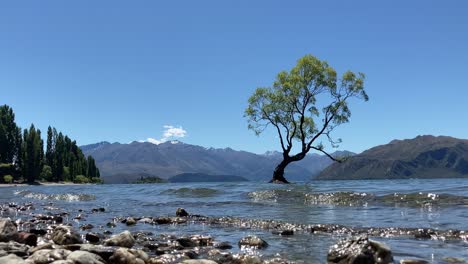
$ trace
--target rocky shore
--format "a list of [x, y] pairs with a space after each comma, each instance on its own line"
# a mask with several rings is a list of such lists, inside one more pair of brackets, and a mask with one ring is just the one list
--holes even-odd
[[[114, 234], [112, 230], [119, 225], [123, 228], [145, 224], [162, 226], [194, 224], [227, 227], [267, 230], [278, 236], [292, 236], [298, 233], [309, 234], [328, 234], [337, 235], [342, 238], [329, 249], [327, 259], [322, 262], [331, 263], [393, 263], [392, 251], [384, 244], [373, 240], [368, 237], [409, 237], [417, 239], [468, 240], [467, 232], [458, 230], [442, 230], [403, 228], [355, 228], [337, 225], [303, 225], [270, 220], [243, 219], [232, 217], [224, 217], [220, 218], [189, 214], [185, 209], [178, 208], [173, 216], [137, 217], [115, 217], [101, 225], [88, 223], [75, 227], [67, 220], [83, 217], [87, 214], [98, 214], [106, 211], [106, 208], [92, 208], [88, 212], [83, 211], [73, 218], [69, 216], [77, 212], [67, 212], [62, 210], [58, 213], [37, 214], [34, 210], [34, 205], [30, 203], [21, 205], [11, 203], [0, 205], [0, 213], [5, 218], [0, 218], [0, 264], [11, 263], [44, 264], [48, 263], [61, 264], [79, 264], [92, 263], [96, 264], [115, 263], [145, 264], [168, 263], [206, 264], [217, 263], [245, 264], [268, 263], [295, 263], [284, 257], [265, 257], [260, 254], [248, 254], [249, 250], [238, 253], [231, 252], [234, 247], [261, 251], [269, 246], [269, 242], [257, 236], [245, 236], [234, 245], [207, 235], [195, 235], [177, 236], [170, 234], [146, 232], [132, 232], [125, 230]], [[401, 263], [428, 263], [423, 260], [400, 260]], [[449, 259], [449, 264], [465, 260]]]

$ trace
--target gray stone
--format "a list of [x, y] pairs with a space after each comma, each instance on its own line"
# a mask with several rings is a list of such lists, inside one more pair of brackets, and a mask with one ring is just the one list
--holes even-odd
[[135, 244], [135, 240], [131, 233], [129, 231], [125, 231], [121, 233], [113, 236], [107, 240], [106, 240], [104, 244], [107, 246], [114, 246], [130, 248]]
[[14, 254], [18, 256], [24, 256], [28, 255], [28, 252], [30, 248], [29, 246], [17, 242], [11, 241], [6, 243], [4, 242], [0, 242], [0, 251], [3, 251], [7, 253], [8, 254]]
[[7, 218], [0, 218], [0, 242], [8, 242], [12, 240], [16, 240], [16, 239], [18, 235], [17, 228], [14, 222]]
[[79, 244], [83, 242], [79, 234], [73, 230], [70, 226], [60, 225], [59, 224], [54, 230], [51, 237], [54, 242], [59, 245]]
[[335, 245], [330, 248], [327, 258], [327, 263], [352, 264], [362, 264], [373, 263], [386, 264], [393, 263], [393, 259], [392, 254], [390, 250], [385, 244], [375, 241], [369, 240], [367, 236], [353, 237], [355, 238], [345, 239], [340, 241]]
[[242, 254], [243, 255], [236, 255], [234, 256], [235, 262], [233, 263], [240, 264], [261, 264], [263, 263], [261, 259], [257, 256], [246, 255]]
[[185, 264], [216, 264], [218, 263], [212, 260], [202, 259], [191, 259], [189, 260], [185, 260], [180, 263]]
[[218, 242], [220, 243], [216, 243], [214, 246], [215, 248], [223, 250], [230, 249], [232, 249], [232, 245], [228, 242]]
[[197, 243], [189, 238], [180, 238], [176, 240], [181, 246], [185, 248], [189, 248], [196, 247], [197, 245]]
[[135, 225], [137, 222], [134, 218], [130, 217], [129, 216], [126, 220], [126, 225], [129, 226]]
[[141, 250], [136, 250], [124, 248], [118, 248], [110, 258], [109, 261], [110, 263], [121, 264], [145, 264], [149, 259], [148, 255], [143, 251]]
[[176, 216], [179, 217], [185, 217], [189, 216], [189, 214], [185, 209], [181, 208], [177, 208], [176, 212]]
[[79, 250], [83, 251], [87, 251], [98, 255], [102, 258], [107, 261], [114, 253], [116, 249], [116, 247], [105, 246], [99, 245], [86, 244], [82, 244]]
[[239, 247], [247, 246], [248, 247], [253, 247], [259, 249], [265, 248], [268, 247], [268, 243], [262, 239], [256, 236], [249, 236], [242, 238], [238, 243]]
[[22, 258], [17, 256], [18, 255], [13, 254], [9, 254], [9, 255], [1, 257], [0, 258], [0, 264], [26, 264], [26, 263]]
[[71, 253], [67, 258], [68, 261], [72, 261], [75, 264], [105, 264], [106, 262], [99, 256], [95, 254], [85, 251], [78, 250]]
[[401, 261], [400, 259], [400, 264], [428, 264], [429, 262], [424, 260], [416, 259], [402, 259]]
[[37, 250], [34, 254], [30, 256], [27, 260], [28, 263], [41, 264], [47, 264], [54, 261], [61, 260], [65, 260], [71, 252], [71, 251], [64, 249], [44, 249], [40, 250]]
[[67, 260], [59, 260], [55, 261], [50, 263], [51, 264], [74, 264], [74, 262]]

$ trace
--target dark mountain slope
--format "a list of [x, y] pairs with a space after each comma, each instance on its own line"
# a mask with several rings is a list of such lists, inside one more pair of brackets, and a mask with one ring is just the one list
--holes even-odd
[[[244, 151], [237, 151], [229, 148], [221, 149], [207, 148], [175, 141], [157, 145], [145, 142], [133, 142], [129, 144], [112, 143], [104, 142], [81, 147], [86, 155], [92, 155], [95, 159], [103, 177], [107, 179], [113, 175], [126, 175], [127, 181], [127, 175], [145, 173], [151, 175], [156, 175], [166, 179], [172, 176], [184, 173], [198, 173], [212, 175], [234, 175], [241, 176], [253, 181], [260, 180], [265, 181], [270, 179], [274, 169], [281, 158], [281, 154], [273, 152], [265, 155], [260, 155]], [[302, 181], [309, 180], [311, 175], [315, 175], [332, 162], [324, 156], [310, 153], [304, 160], [290, 165], [286, 171], [286, 177], [293, 181]]]
[[406, 178], [438, 178], [461, 177], [468, 177], [468, 140], [442, 136], [437, 137], [433, 136], [419, 136], [415, 138], [407, 140], [396, 140], [392, 141], [388, 144], [375, 147], [361, 153], [348, 159], [346, 162], [333, 164], [325, 169], [316, 179], [383, 179]]

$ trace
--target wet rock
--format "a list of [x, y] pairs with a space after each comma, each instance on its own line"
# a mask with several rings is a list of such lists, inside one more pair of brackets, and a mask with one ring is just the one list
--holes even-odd
[[385, 244], [375, 241], [369, 240], [367, 236], [359, 236], [361, 237], [356, 237], [339, 241], [338, 243], [330, 248], [327, 258], [328, 263], [353, 264], [378, 263], [385, 264], [389, 263], [393, 263], [393, 258], [390, 250]]
[[107, 261], [114, 253], [116, 249], [116, 247], [112, 247], [99, 245], [86, 244], [82, 244], [79, 250], [88, 252], [93, 253], [100, 256], [102, 258]]
[[24, 256], [28, 255], [28, 250], [29, 252], [30, 247], [24, 244], [19, 243], [17, 242], [12, 241], [8, 242], [0, 242], [0, 251], [3, 251], [7, 253], [8, 254], [14, 254], [18, 256]]
[[116, 246], [130, 248], [135, 244], [135, 240], [131, 233], [129, 231], [125, 231], [121, 233], [113, 236], [107, 240], [106, 240], [104, 244], [107, 246]]
[[197, 243], [189, 238], [180, 238], [176, 240], [181, 246], [185, 248], [189, 248], [196, 247], [197, 245]]
[[73, 230], [70, 226], [60, 225], [59, 224], [54, 230], [51, 237], [54, 242], [59, 245], [79, 244], [83, 242], [79, 234]]
[[60, 215], [43, 215], [39, 214], [34, 216], [37, 220], [39, 220], [43, 222], [48, 222], [56, 224], [60, 224], [63, 223], [63, 217]]
[[118, 248], [110, 258], [109, 261], [110, 263], [121, 264], [144, 264], [148, 261], [149, 257], [148, 256], [144, 251], [140, 250], [136, 250], [124, 248]]
[[216, 243], [214, 246], [215, 248], [223, 250], [232, 249], [232, 245], [228, 242], [218, 242], [220, 243]]
[[26, 264], [26, 263], [22, 258], [17, 256], [18, 255], [13, 254], [9, 254], [9, 255], [1, 257], [0, 258], [0, 264]]
[[85, 251], [77, 250], [79, 251], [75, 251], [68, 255], [67, 260], [71, 261], [75, 264], [105, 264], [106, 262], [99, 256], [95, 254]]
[[90, 211], [93, 213], [101, 212], [105, 212], [105, 208], [101, 207], [99, 208], [94, 208]]
[[153, 219], [146, 217], [144, 218], [143, 218], [137, 221], [140, 223], [152, 224], [153, 223]]
[[16, 240], [17, 242], [31, 246], [36, 246], [38, 237], [35, 234], [26, 232], [19, 232]]
[[127, 221], [125, 222], [127, 226], [131, 226], [136, 224], [137, 223], [135, 219], [131, 217], [129, 217], [125, 220]]
[[14, 222], [7, 218], [0, 218], [0, 242], [7, 242], [12, 240], [16, 240], [18, 234], [17, 229], [17, 228]]
[[402, 259], [404, 260], [400, 260], [400, 264], [428, 264], [429, 262], [424, 260], [414, 259]]
[[177, 208], [176, 212], [176, 216], [179, 217], [188, 217], [189, 215], [189, 214], [185, 209], [181, 208]]
[[155, 219], [154, 218], [154, 222], [160, 225], [166, 224], [170, 224], [172, 223], [172, 219], [168, 217], [159, 217]]
[[431, 236], [435, 234], [436, 233], [432, 230], [428, 229], [419, 229], [414, 233], [414, 237], [418, 239], [430, 239], [433, 237]]
[[209, 236], [194, 235], [189, 238], [197, 244], [197, 246], [203, 246], [201, 247], [209, 246], [213, 245], [213, 238], [210, 236]]
[[257, 256], [255, 256], [240, 254], [242, 255], [234, 255], [234, 263], [239, 264], [262, 264], [262, 260]]
[[84, 231], [85, 230], [89, 230], [94, 228], [95, 227], [91, 224], [86, 224], [81, 226], [80, 225], [80, 229]]
[[271, 233], [273, 234], [283, 236], [290, 236], [294, 235], [294, 231], [292, 230], [276, 230]]
[[85, 236], [85, 238], [88, 242], [93, 243], [97, 243], [101, 240], [101, 236], [99, 234], [95, 233], [87, 233]]
[[108, 222], [106, 225], [107, 227], [112, 228], [116, 227], [116, 224], [113, 222]]
[[212, 261], [214, 260], [200, 259], [191, 259], [189, 260], [185, 260], [180, 263], [183, 264], [216, 264], [219, 262]]
[[37, 251], [45, 249], [54, 249], [56, 245], [53, 243], [45, 243], [40, 245], [29, 249], [29, 254], [33, 254]]
[[259, 249], [265, 248], [268, 247], [268, 243], [262, 239], [256, 236], [249, 236], [242, 238], [238, 243], [239, 247], [247, 246], [248, 247], [253, 247]]
[[464, 259], [460, 258], [450, 257], [444, 257], [443, 260], [444, 261], [448, 263], [467, 263]]
[[33, 228], [32, 230], [31, 228], [29, 232], [35, 234], [39, 236], [43, 236], [47, 234], [47, 230], [43, 229], [37, 229]]
[[29, 263], [40, 264], [46, 264], [59, 260], [65, 260], [71, 253], [71, 251], [64, 249], [43, 249], [37, 251], [27, 259], [28, 264]]
[[281, 258], [276, 257], [278, 258], [269, 259], [264, 261], [263, 263], [266, 264], [291, 264], [291, 262]]
[[231, 253], [227, 252], [221, 252], [221, 251], [217, 249], [213, 249], [209, 251], [208, 254], [209, 259], [214, 261], [218, 263], [231, 263], [234, 259]]

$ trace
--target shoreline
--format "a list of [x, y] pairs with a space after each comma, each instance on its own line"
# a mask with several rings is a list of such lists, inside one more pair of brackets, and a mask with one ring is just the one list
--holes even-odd
[[82, 183], [64, 182], [36, 182], [31, 184], [29, 183], [0, 183], [0, 188], [3, 187], [17, 187], [36, 186], [62, 186], [81, 185], [90, 185], [90, 183]]

